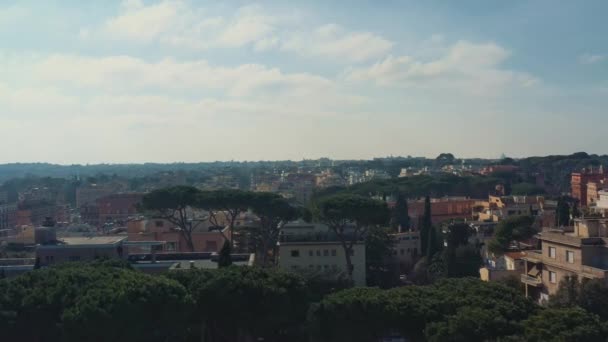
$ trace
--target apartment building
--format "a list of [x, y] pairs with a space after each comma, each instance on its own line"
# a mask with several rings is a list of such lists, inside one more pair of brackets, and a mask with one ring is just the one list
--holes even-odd
[[608, 279], [608, 219], [577, 219], [574, 226], [561, 230], [556, 229], [540, 232], [541, 249], [536, 251], [528, 251], [524, 258], [524, 272], [521, 276], [521, 280], [525, 287], [526, 296], [542, 301], [546, 300], [557, 291], [561, 280], [568, 276], [576, 275], [580, 279]]
[[[343, 247], [334, 234], [329, 231], [327, 226], [320, 224], [315, 224], [297, 221], [285, 225], [278, 244], [279, 250], [279, 267], [285, 270], [300, 272], [316, 271], [321, 272], [342, 272], [347, 273], [346, 256]], [[353, 281], [356, 286], [366, 286], [366, 258], [364, 241], [353, 244], [351, 258], [353, 269]]]
[[[472, 219], [475, 206], [478, 201], [465, 197], [444, 197], [440, 198], [431, 198], [431, 218], [434, 225], [445, 221], [456, 219]], [[411, 223], [414, 228], [418, 227], [424, 214], [425, 200], [421, 198], [420, 200], [408, 201], [408, 212], [411, 219]]]
[[[192, 239], [194, 251], [189, 250], [187, 242], [177, 226], [167, 220], [161, 219], [142, 219], [129, 220], [127, 227], [128, 240], [131, 242], [140, 241], [152, 241], [163, 242], [162, 247], [162, 252], [219, 252], [221, 249], [226, 239], [230, 239], [230, 231], [226, 227], [222, 232], [215, 230], [209, 230], [210, 225], [208, 222], [204, 222], [192, 232]], [[136, 251], [135, 246], [131, 250]]]
[[407, 231], [394, 234], [391, 235], [394, 239], [395, 243], [393, 247], [394, 258], [395, 258], [401, 267], [405, 268], [414, 264], [420, 255], [421, 248], [420, 233], [419, 231]]
[[597, 191], [597, 184], [603, 184], [608, 177], [608, 174], [604, 172], [603, 166], [598, 167], [600, 168], [595, 169], [592, 167], [571, 174], [571, 193], [574, 198], [580, 201], [581, 206], [586, 206], [589, 204], [588, 187], [588, 183], [595, 183], [595, 190], [592, 184], [592, 191]]
[[0, 230], [9, 229], [14, 229], [17, 224], [17, 204], [0, 204]]

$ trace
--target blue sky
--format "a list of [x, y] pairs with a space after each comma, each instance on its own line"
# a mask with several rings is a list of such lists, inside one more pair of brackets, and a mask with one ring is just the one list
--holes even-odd
[[232, 2], [198, 1], [5, 1], [0, 2], [0, 143], [3, 147], [0, 162], [44, 161], [62, 163], [207, 161], [216, 160], [262, 160], [328, 157], [346, 159], [393, 155], [434, 156], [444, 151], [463, 157], [486, 157], [561, 154], [583, 151], [605, 154], [608, 99], [608, 1], [579, 2], [533, 1], [292, 1]]

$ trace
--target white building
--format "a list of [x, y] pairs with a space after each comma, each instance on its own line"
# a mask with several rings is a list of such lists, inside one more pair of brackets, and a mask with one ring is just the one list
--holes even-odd
[[[347, 275], [346, 258], [344, 248], [333, 233], [325, 225], [308, 223], [301, 221], [297, 221], [285, 225], [282, 230], [282, 234], [279, 243], [279, 267], [285, 270], [297, 272], [342, 272]], [[351, 260], [353, 267], [353, 281], [356, 286], [366, 286], [366, 264], [365, 245], [362, 241], [354, 244], [352, 248]]]

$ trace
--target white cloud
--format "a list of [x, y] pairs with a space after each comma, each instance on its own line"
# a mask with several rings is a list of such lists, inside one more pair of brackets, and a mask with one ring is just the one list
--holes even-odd
[[106, 21], [101, 28], [80, 28], [80, 38], [88, 39], [95, 35], [100, 38], [131, 41], [139, 44], [160, 43], [174, 47], [199, 50], [213, 48], [237, 48], [250, 45], [255, 51], [279, 50], [293, 52], [304, 56], [326, 58], [338, 61], [362, 62], [385, 55], [393, 48], [394, 43], [379, 35], [365, 31], [352, 31], [335, 24], [328, 24], [317, 27], [309, 27], [300, 22], [298, 12], [280, 12], [255, 5], [239, 7], [233, 14], [224, 16], [214, 15], [208, 11], [185, 2], [165, 0], [154, 4], [145, 5], [140, 1], [125, 1], [121, 7], [121, 14]]
[[334, 86], [332, 80], [309, 73], [284, 73], [276, 68], [271, 68], [258, 64], [244, 64], [233, 67], [215, 66], [204, 60], [184, 61], [183, 62], [168, 58], [152, 62], [128, 56], [88, 57], [58, 54], [35, 60], [25, 64], [13, 66], [13, 73], [22, 72], [22, 77], [30, 77], [31, 82], [60, 85], [76, 90], [81, 88], [102, 89], [107, 92], [136, 92], [156, 90], [167, 91], [181, 90], [186, 91], [212, 89], [223, 91], [234, 96], [244, 96], [261, 91], [270, 87], [279, 87], [286, 91], [302, 88], [313, 88], [325, 90]]
[[579, 63], [584, 64], [593, 64], [597, 63], [602, 62], [608, 58], [608, 56], [607, 55], [593, 54], [585, 53], [587, 54], [580, 55], [579, 58]]
[[434, 59], [427, 61], [418, 60], [410, 56], [389, 56], [369, 67], [352, 69], [346, 75], [347, 80], [363, 82], [370, 81], [383, 86], [395, 85], [400, 86], [428, 87], [438, 89], [456, 89], [486, 95], [505, 86], [527, 87], [536, 84], [538, 80], [528, 74], [501, 68], [501, 64], [509, 57], [510, 52], [495, 43], [476, 44], [466, 41], [460, 41], [446, 48], [446, 53]]
[[307, 56], [320, 57], [325, 57], [337, 60], [346, 60], [354, 62], [361, 62], [384, 55], [390, 50], [394, 44], [390, 41], [378, 35], [368, 32], [351, 32], [335, 24], [330, 24], [322, 26], [311, 32], [302, 32], [289, 35], [280, 47], [284, 50], [291, 51]]
[[157, 38], [162, 34], [168, 31], [173, 30], [176, 25], [179, 26], [181, 17], [187, 14], [183, 4], [176, 1], [165, 1], [147, 6], [143, 6], [142, 2], [134, 1], [125, 1], [123, 5], [124, 13], [116, 17], [109, 19], [105, 24], [102, 32], [113, 38], [143, 41], [150, 41]]

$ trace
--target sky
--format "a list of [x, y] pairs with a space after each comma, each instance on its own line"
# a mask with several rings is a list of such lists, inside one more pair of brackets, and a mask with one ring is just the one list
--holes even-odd
[[367, 1], [194, 1], [110, 0], [98, 1], [58, 0], [2, 0], [0, 10], [0, 163], [20, 162], [87, 163], [191, 162], [223, 160], [299, 160], [306, 158], [365, 159], [386, 156], [435, 156], [446, 151], [462, 158], [564, 154], [580, 151], [608, 154], [605, 131], [608, 127], [608, 1], [596, 0], [559, 2], [551, 0]]

